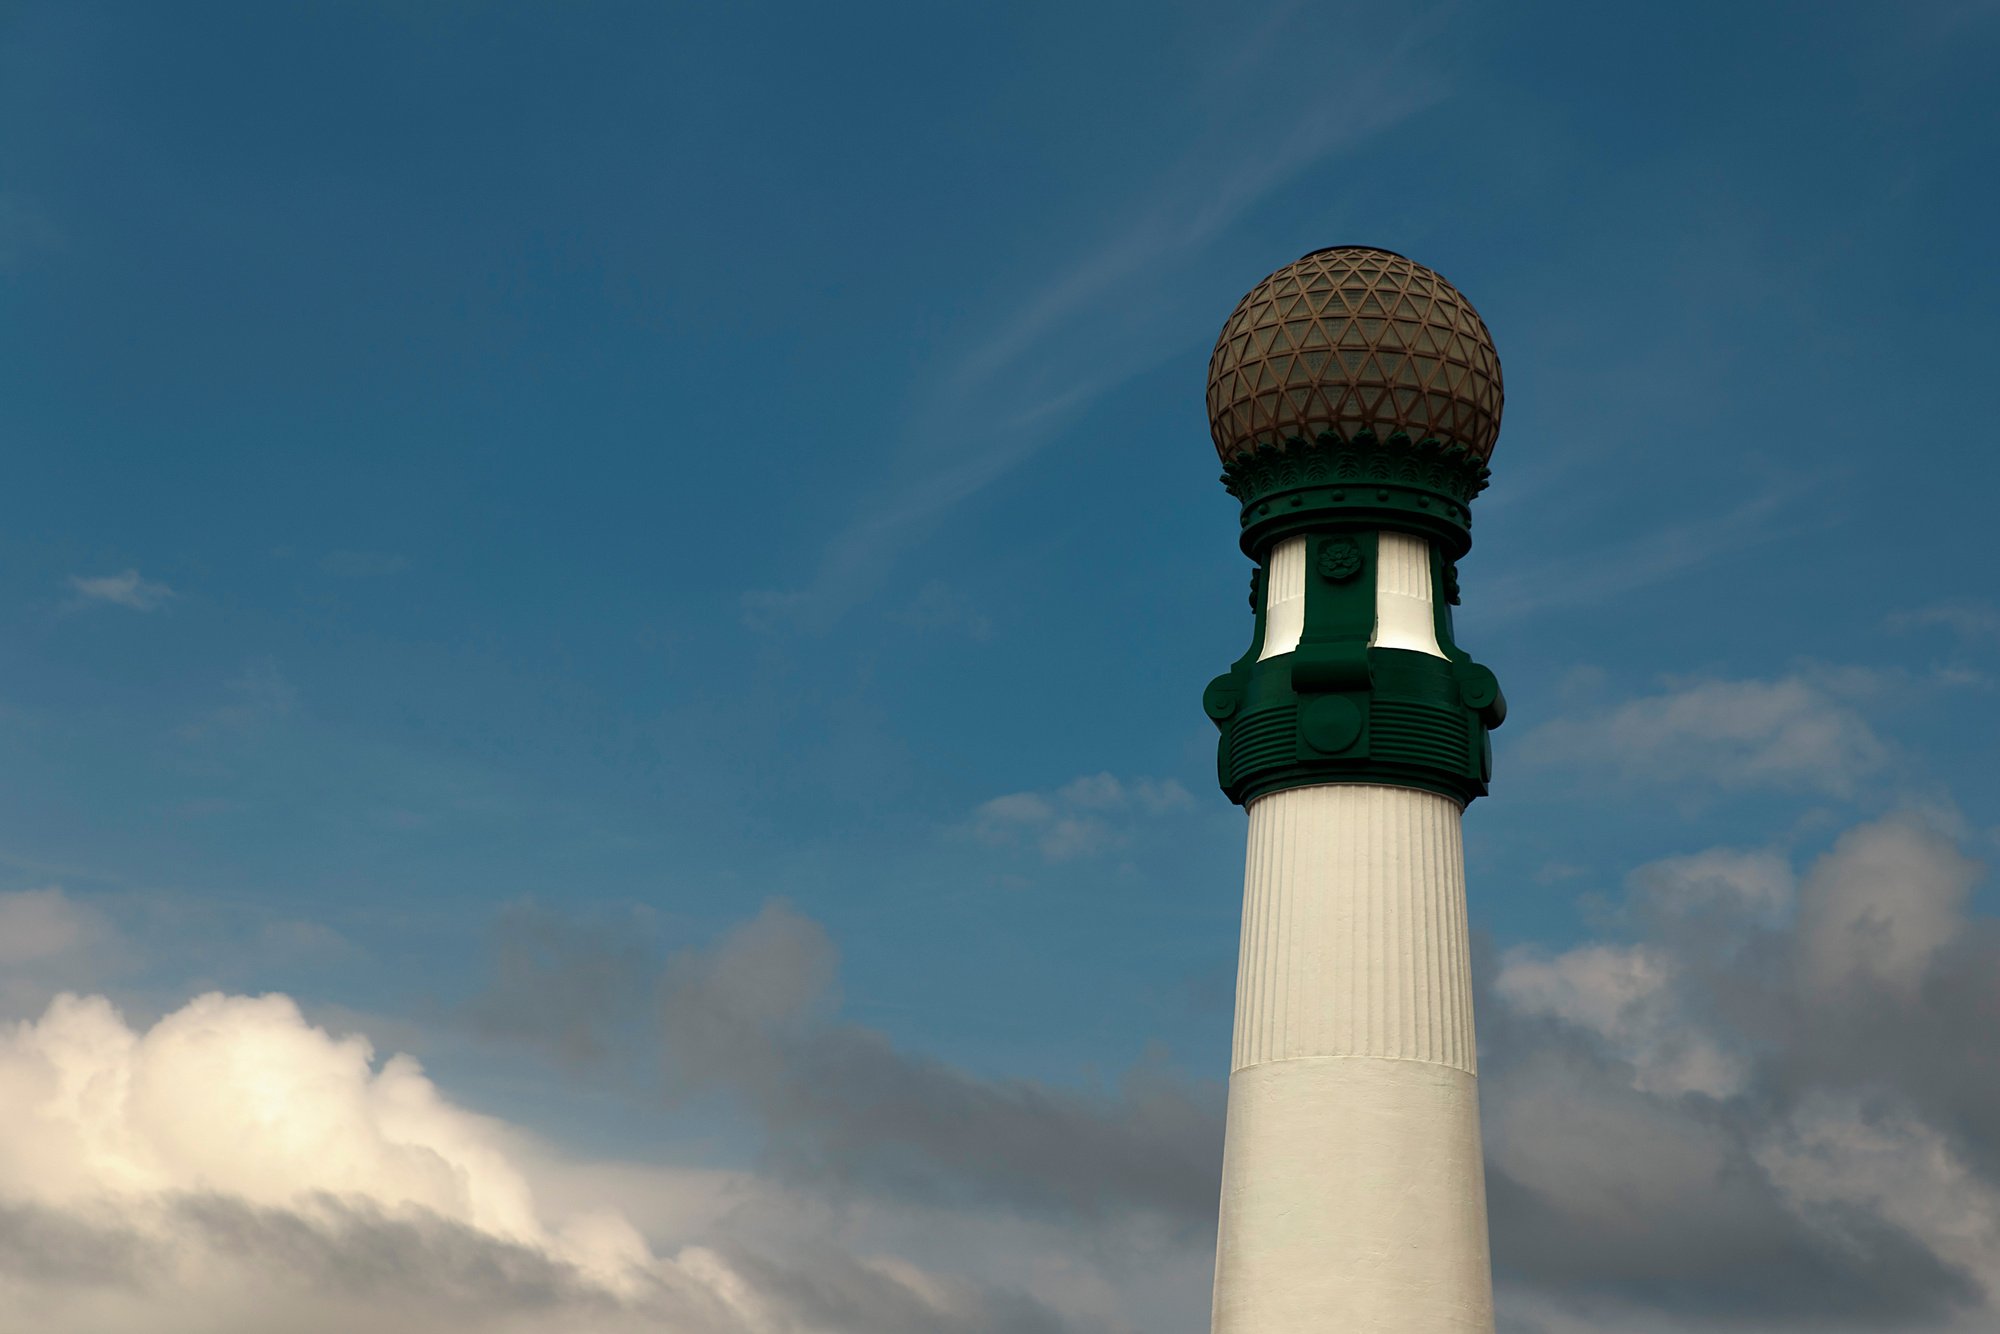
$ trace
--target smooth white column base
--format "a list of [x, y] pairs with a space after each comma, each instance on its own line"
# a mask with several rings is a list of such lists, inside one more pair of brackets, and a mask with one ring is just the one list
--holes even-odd
[[1488, 1334], [1494, 1329], [1476, 1077], [1433, 1062], [1363, 1057], [1312, 1057], [1268, 1062], [1231, 1075], [1212, 1327], [1217, 1334]]

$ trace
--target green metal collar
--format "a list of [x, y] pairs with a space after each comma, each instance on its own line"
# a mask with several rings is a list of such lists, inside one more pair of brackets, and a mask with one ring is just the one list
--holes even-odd
[[1227, 461], [1221, 481], [1242, 504], [1242, 550], [1261, 563], [1272, 545], [1286, 537], [1326, 527], [1328, 522], [1410, 532], [1436, 542], [1450, 560], [1464, 556], [1471, 544], [1469, 504], [1487, 485], [1490, 473], [1485, 461], [1464, 447], [1430, 438], [1414, 441], [1400, 431], [1381, 441], [1365, 429], [1346, 441], [1329, 430], [1313, 442], [1294, 437], [1280, 447], [1266, 445]]

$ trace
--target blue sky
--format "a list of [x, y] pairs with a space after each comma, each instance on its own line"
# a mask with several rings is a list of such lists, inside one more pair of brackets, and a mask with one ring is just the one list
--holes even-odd
[[[1176, 1216], [1056, 1283], [1023, 1257], [1119, 1205], [1015, 1195], [929, 1162], [925, 1195], [830, 1153], [822, 1124], [737, 1068], [704, 1084], [674, 1040], [673, 996], [712, 993], [738, 946], [805, 990], [730, 1010], [831, 1026], [839, 1040], [1016, 1107], [1045, 1095], [1115, 1126], [1161, 1085], [1204, 1134], [1225, 1064], [1243, 820], [1216, 792], [1199, 691], [1246, 643], [1245, 567], [1202, 417], [1207, 350], [1234, 300], [1268, 270], [1322, 244], [1372, 242], [1432, 264], [1472, 297], [1496, 335], [1510, 392], [1458, 628], [1510, 695], [1493, 794], [1468, 813], [1472, 915], [1502, 1004], [1640, 1073], [1634, 1095], [1748, 1106], [1739, 1087], [1649, 1084], [1628, 994], [1612, 1020], [1580, 1001], [1592, 963], [1666, 958], [1649, 888], [1721, 848], [1737, 885], [1779, 883], [1777, 940], [1808, 939], [1815, 891], [1869, 865], [1888, 922], [1903, 883], [1940, 885], [1933, 945], [1983, 938], [1995, 845], [1991, 410], [1998, 12], [1992, 4], [1585, 6], [63, 5], [11, 6], [0, 25], [0, 884], [21, 913], [9, 1011], [32, 1020], [55, 989], [110, 996], [136, 1034], [201, 994], [291, 996], [312, 1025], [418, 1055], [441, 1094], [535, 1136], [574, 1193], [606, 1162], [732, 1173], [819, 1201], [957, 1211], [873, 1240], [1019, 1311], [1019, 1329], [1202, 1329], [1202, 1221]], [[1561, 1283], [1527, 1254], [1502, 1256], [1503, 1305], [1519, 1330], [1670, 1329], [1689, 1311], [1620, 1270]], [[1924, 1320], [1979, 1319], [1981, 1266], [1884, 1204], [1884, 1225], [1972, 1286]], [[1915, 1100], [1911, 1120], [1978, 1160], [1979, 1126]], [[1742, 1141], [1767, 1168], [1816, 1102]], [[1743, 1328], [1779, 1328], [1791, 1308], [1714, 1299]], [[656, 1253], [689, 1240], [620, 1195]], [[834, 1243], [747, 1227], [774, 1254]], [[1901, 1087], [1873, 1066], [1832, 1080], [1839, 1090]], [[966, 1328], [1013, 1328], [987, 1305]]]

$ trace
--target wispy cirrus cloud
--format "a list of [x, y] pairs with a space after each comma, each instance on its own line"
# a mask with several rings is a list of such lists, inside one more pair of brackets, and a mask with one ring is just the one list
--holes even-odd
[[1104, 853], [1126, 845], [1137, 822], [1193, 809], [1196, 801], [1178, 781], [1145, 778], [1122, 780], [1108, 772], [1083, 776], [1047, 792], [1025, 791], [994, 797], [976, 808], [967, 828], [980, 841], [999, 847], [1032, 847], [1051, 863]]
[[[895, 478], [872, 504], [831, 537], [809, 578], [795, 588], [750, 590], [743, 599], [744, 619], [753, 629], [826, 628], [872, 592], [903, 549], [927, 535], [943, 515], [1035, 456], [1083, 406], [1147, 368], [1190, 339], [1213, 337], [1214, 313], [1164, 308], [1162, 272], [1180, 269], [1260, 202], [1318, 162], [1356, 149], [1445, 97], [1448, 83], [1435, 62], [1415, 58], [1439, 26], [1440, 9], [1373, 36], [1370, 60], [1334, 80], [1297, 82], [1285, 68], [1294, 57], [1283, 33], [1307, 12], [1296, 6], [1281, 12], [1216, 60], [1234, 74], [1208, 88], [1209, 129], [1183, 149], [1146, 190], [1114, 211], [1125, 223], [1030, 290], [925, 378], [902, 432]], [[1240, 88], [1261, 82], [1282, 83], [1288, 91], [1277, 133], [1263, 102], [1242, 99]], [[1359, 7], [1348, 7], [1349, 40], [1361, 41], [1377, 20]]]
[[1468, 627], [1511, 621], [1553, 610], [1594, 604], [1667, 581], [1742, 550], [1795, 536], [1795, 525], [1780, 523], [1780, 518], [1799, 493], [1798, 486], [1777, 486], [1719, 513], [1647, 529], [1603, 549], [1581, 553], [1573, 550], [1547, 562], [1525, 563], [1482, 578], [1475, 598], [1470, 596], [1462, 619]]
[[979, 642], [990, 640], [994, 632], [994, 620], [963, 593], [942, 580], [934, 579], [922, 585], [905, 604], [888, 613], [891, 620], [926, 634], [954, 634]]
[[82, 604], [94, 603], [121, 607], [140, 612], [159, 611], [178, 595], [167, 583], [143, 578], [135, 567], [115, 573], [97, 576], [71, 575], [67, 582]]
[[2000, 640], [2000, 605], [1966, 600], [1935, 604], [1895, 613], [1887, 618], [1886, 626], [1893, 631], [1903, 632], [1926, 628], [1944, 628], [1966, 641]]
[[297, 691], [273, 659], [259, 658], [247, 663], [241, 672], [226, 683], [228, 702], [216, 705], [178, 729], [178, 735], [189, 740], [220, 734], [244, 734], [290, 715], [297, 704]]

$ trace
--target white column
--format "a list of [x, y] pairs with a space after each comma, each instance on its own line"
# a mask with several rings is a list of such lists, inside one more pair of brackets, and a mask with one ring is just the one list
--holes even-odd
[[1369, 647], [1406, 649], [1445, 658], [1436, 638], [1430, 544], [1421, 538], [1402, 533], [1385, 531], [1378, 534], [1377, 583], [1377, 619]]
[[1441, 795], [1384, 786], [1326, 785], [1278, 792], [1252, 802], [1212, 1328], [1224, 1334], [1492, 1334], [1493, 1314], [1481, 1152], [1459, 806]]
[[[1441, 658], [1446, 657], [1436, 639], [1430, 544], [1418, 537], [1385, 530], [1377, 534], [1377, 617], [1369, 646], [1415, 650]], [[1304, 626], [1307, 538], [1296, 537], [1283, 540], [1271, 548], [1266, 585], [1266, 625], [1259, 661], [1297, 650]]]
[[1266, 614], [1264, 639], [1259, 661], [1295, 651], [1300, 643], [1304, 622], [1306, 538], [1301, 536], [1280, 541], [1272, 548], [1266, 581]]

